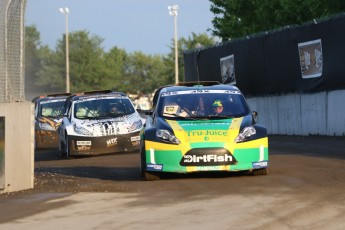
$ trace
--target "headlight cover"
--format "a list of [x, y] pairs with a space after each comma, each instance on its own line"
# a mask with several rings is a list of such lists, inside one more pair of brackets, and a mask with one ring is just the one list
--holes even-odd
[[131, 132], [142, 128], [142, 121], [140, 120], [136, 121], [131, 125], [131, 127], [129, 128], [129, 132]]
[[256, 134], [256, 129], [252, 126], [248, 127], [247, 127], [242, 130], [237, 137], [236, 136], [235, 142], [242, 142], [246, 140], [247, 138], [251, 137], [251, 136]]
[[92, 136], [92, 133], [83, 127], [81, 127], [74, 125], [74, 131], [78, 134], [83, 135]]
[[46, 123], [39, 123], [39, 128], [43, 130], [50, 131], [55, 131], [55, 128], [50, 125]]
[[158, 129], [156, 132], [156, 136], [160, 139], [161, 139], [166, 142], [169, 142], [173, 144], [180, 144], [180, 142], [177, 138], [177, 137], [173, 135], [170, 131], [163, 129]]

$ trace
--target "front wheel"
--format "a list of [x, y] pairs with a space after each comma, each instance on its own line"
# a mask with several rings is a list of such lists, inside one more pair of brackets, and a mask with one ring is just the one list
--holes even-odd
[[146, 161], [145, 146], [146, 145], [142, 144], [140, 150], [140, 172], [142, 177], [146, 176], [145, 175], [146, 169]]
[[253, 170], [251, 174], [254, 176], [261, 175], [267, 175], [268, 173], [268, 168], [260, 168], [262, 169], [257, 169]]
[[149, 172], [145, 172], [144, 175], [145, 180], [149, 181], [160, 180], [160, 175], [157, 173]]
[[68, 158], [70, 153], [69, 139], [67, 133], [65, 137], [66, 138], [65, 143], [64, 143], [60, 141], [59, 148], [59, 153], [61, 158]]
[[145, 145], [144, 142], [141, 146], [140, 151], [140, 170], [141, 176], [145, 178], [145, 180], [151, 181], [155, 180], [159, 180], [160, 178], [159, 174], [156, 172], [148, 172], [146, 169], [147, 165], [146, 164], [146, 156]]

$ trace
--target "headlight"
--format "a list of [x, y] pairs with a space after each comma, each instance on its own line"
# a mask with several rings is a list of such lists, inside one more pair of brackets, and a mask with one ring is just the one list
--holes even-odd
[[252, 127], [247, 127], [242, 130], [237, 137], [236, 136], [235, 142], [241, 142], [245, 141], [248, 137], [252, 137], [251, 136], [256, 134], [256, 132], [255, 128], [251, 126]]
[[135, 122], [134, 122], [129, 129], [129, 132], [137, 130], [142, 128], [142, 122], [143, 121], [139, 120]]
[[156, 131], [156, 136], [164, 141], [173, 143], [174, 144], [180, 144], [180, 142], [172, 133], [167, 130], [161, 129], [160, 129]]
[[92, 133], [83, 127], [81, 127], [74, 125], [74, 131], [79, 134], [84, 135], [92, 136]]
[[55, 131], [55, 128], [50, 125], [46, 123], [39, 123], [39, 128], [43, 130], [51, 131]]

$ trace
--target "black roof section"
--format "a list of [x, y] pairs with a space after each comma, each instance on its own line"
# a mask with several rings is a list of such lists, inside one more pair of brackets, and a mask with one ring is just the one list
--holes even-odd
[[76, 100], [80, 99], [81, 98], [89, 98], [87, 97], [93, 98], [99, 96], [117, 96], [128, 97], [127, 94], [126, 94], [122, 92], [118, 92], [110, 90], [96, 90], [94, 91], [87, 91], [74, 94], [68, 97], [67, 101]]
[[37, 96], [32, 99], [32, 101], [33, 103], [40, 99], [41, 100], [50, 100], [54, 98], [66, 98], [71, 95], [73, 94], [70, 93], [56, 93], [52, 94], [49, 94]]

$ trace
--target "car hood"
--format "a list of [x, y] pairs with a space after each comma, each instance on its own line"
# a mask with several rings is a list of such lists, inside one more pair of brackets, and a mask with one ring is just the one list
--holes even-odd
[[[115, 118], [99, 119], [96, 120], [92, 119], [82, 119], [84, 120], [77, 119], [71, 124], [75, 127], [81, 127], [85, 129], [90, 132], [93, 136], [101, 136], [121, 134], [125, 134], [131, 132], [136, 131], [142, 127], [142, 123], [141, 118], [137, 113], [129, 115]], [[133, 130], [133, 124], [134, 124], [137, 123], [138, 127], [137, 129]]]
[[238, 134], [239, 124], [241, 119], [225, 119], [221, 120], [214, 120], [192, 121], [185, 121], [167, 120], [167, 122], [171, 127], [176, 137], [180, 140], [184, 142], [189, 142], [189, 143], [209, 141], [212, 142], [224, 142], [233, 136], [234, 140]]
[[243, 116], [245, 117], [223, 119], [211, 120], [170, 120], [166, 119], [162, 124], [162, 128], [165, 127], [170, 126], [171, 130], [178, 139], [183, 142], [193, 143], [208, 142], [206, 143], [215, 142], [229, 142], [229, 140], [235, 140], [241, 130], [245, 127], [250, 126], [252, 121], [250, 116]]
[[43, 117], [39, 117], [37, 120], [38, 122], [48, 124], [56, 130], [57, 130], [60, 125], [61, 125], [62, 119], [61, 117], [53, 118]]

